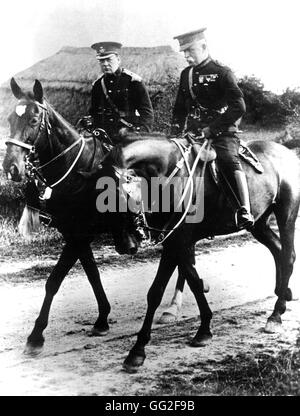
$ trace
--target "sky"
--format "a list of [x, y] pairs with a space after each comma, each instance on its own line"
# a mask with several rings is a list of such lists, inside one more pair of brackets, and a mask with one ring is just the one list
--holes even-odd
[[300, 0], [110, 0], [4, 0], [0, 6], [0, 43], [2, 56], [0, 68], [0, 83], [37, 62], [54, 54], [65, 46], [89, 47], [92, 43], [110, 40], [121, 42], [125, 46], [147, 46], [170, 45], [178, 52], [178, 41], [172, 40], [174, 36], [203, 27], [207, 27], [206, 35], [211, 56], [232, 68], [238, 77], [254, 75], [263, 82], [265, 89], [280, 93], [287, 88], [300, 88]]

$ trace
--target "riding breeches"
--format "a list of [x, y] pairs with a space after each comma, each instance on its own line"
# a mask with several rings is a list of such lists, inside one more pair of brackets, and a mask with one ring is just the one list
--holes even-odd
[[223, 135], [218, 137], [213, 140], [212, 144], [216, 151], [217, 155], [217, 161], [220, 168], [225, 174], [231, 173], [237, 170], [243, 170], [240, 162], [239, 155], [239, 139], [234, 135], [227, 135]]

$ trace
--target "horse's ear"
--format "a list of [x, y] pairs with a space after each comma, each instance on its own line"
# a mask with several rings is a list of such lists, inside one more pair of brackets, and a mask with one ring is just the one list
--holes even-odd
[[39, 80], [35, 80], [35, 83], [33, 88], [34, 96], [35, 100], [41, 103], [43, 102], [43, 88]]
[[25, 94], [24, 93], [19, 86], [13, 77], [12, 76], [10, 83], [11, 89], [15, 97], [18, 99], [23, 98]]

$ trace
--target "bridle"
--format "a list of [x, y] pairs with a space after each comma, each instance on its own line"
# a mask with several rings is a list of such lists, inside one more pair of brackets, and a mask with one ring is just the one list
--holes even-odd
[[[42, 118], [35, 138], [31, 141], [32, 143], [27, 143], [17, 139], [9, 138], [4, 142], [7, 144], [11, 144], [20, 147], [28, 152], [25, 156], [25, 170], [28, 177], [32, 179], [38, 179], [44, 183], [47, 187], [52, 188], [61, 183], [71, 172], [82, 154], [85, 144], [84, 136], [82, 136], [68, 147], [41, 166], [36, 167], [36, 161], [38, 157], [36, 150], [36, 145], [43, 131], [45, 130], [49, 141], [51, 152], [53, 155], [53, 145], [50, 137], [51, 133], [51, 125], [49, 119], [48, 107], [36, 101], [36, 103], [42, 110]], [[51, 184], [44, 178], [41, 172], [45, 167], [50, 165], [68, 153], [71, 149], [80, 144], [81, 144], [80, 148], [74, 160], [71, 165], [61, 178]]]
[[[47, 131], [49, 137], [51, 130], [51, 126], [48, 117], [48, 111], [47, 107], [40, 103], [36, 101], [35, 103], [42, 109], [42, 119], [40, 123], [39, 128], [37, 132], [36, 136], [33, 141], [32, 139], [32, 144], [30, 143], [22, 142], [21, 140], [13, 139], [15, 138], [10, 138], [5, 141], [6, 144], [12, 144], [22, 148], [29, 151], [32, 154], [36, 153], [35, 152], [35, 145], [38, 141], [41, 134], [44, 128], [46, 127]], [[47, 116], [47, 121], [46, 119]]]

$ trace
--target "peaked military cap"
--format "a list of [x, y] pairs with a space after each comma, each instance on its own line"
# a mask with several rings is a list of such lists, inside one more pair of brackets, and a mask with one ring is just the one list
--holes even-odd
[[97, 51], [97, 59], [101, 60], [106, 58], [113, 54], [119, 54], [119, 52], [122, 46], [122, 44], [117, 42], [97, 42], [99, 43], [95, 43], [90, 47]]
[[191, 46], [193, 43], [203, 39], [205, 39], [204, 30], [205, 32], [206, 28], [202, 28], [197, 30], [185, 33], [181, 35], [174, 37], [175, 40], [176, 38], [179, 42], [180, 47], [180, 51], [183, 51]]

